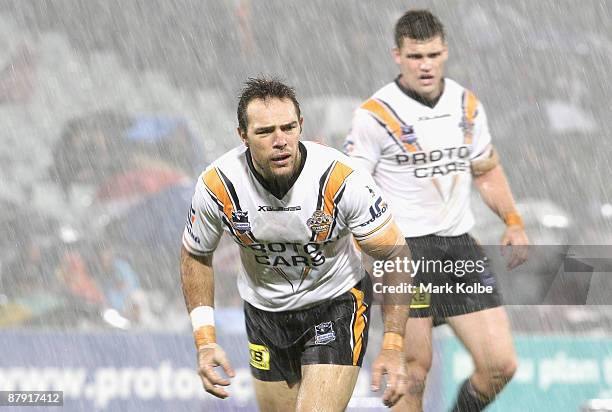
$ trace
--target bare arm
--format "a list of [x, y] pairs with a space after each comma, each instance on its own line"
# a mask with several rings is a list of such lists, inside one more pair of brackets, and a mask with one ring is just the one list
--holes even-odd
[[[214, 307], [214, 277], [212, 265], [212, 255], [197, 256], [190, 253], [182, 245], [180, 266], [183, 292], [188, 312], [192, 313], [195, 308], [202, 307]], [[216, 344], [215, 326], [203, 326], [193, 331], [198, 353], [198, 372], [206, 391], [220, 398], [225, 398], [230, 395], [221, 387], [230, 385], [230, 380], [221, 377], [214, 369], [217, 366], [221, 366], [229, 377], [236, 376], [225, 353], [220, 346]]]
[[[383, 401], [386, 406], [390, 407], [396, 404], [405, 392], [407, 386], [403, 348], [403, 337], [408, 318], [410, 294], [401, 294], [383, 293], [383, 304], [384, 334], [382, 348], [380, 353], [372, 365], [372, 389], [378, 392], [383, 374], [388, 374], [387, 387], [383, 395]], [[359, 241], [359, 245], [365, 253], [380, 261], [391, 261], [411, 259], [410, 252], [400, 231], [394, 222], [380, 234], [367, 240]], [[385, 273], [383, 279], [383, 286], [394, 286], [411, 281], [411, 273], [402, 273], [395, 264], [393, 269]]]
[[181, 261], [180, 265], [182, 284], [182, 288], [188, 313], [196, 307], [201, 306], [207, 306], [214, 307], [214, 277], [212, 265], [212, 261], [213, 255], [197, 256], [188, 252], [186, 248], [182, 245], [181, 250]]
[[[411, 259], [411, 254], [399, 229], [394, 222], [384, 232], [379, 235], [369, 239], [357, 242], [363, 252], [375, 259], [381, 261], [391, 261]], [[384, 293], [383, 298], [384, 333], [391, 332], [403, 336], [408, 316], [408, 311], [410, 299], [409, 294], [394, 294]], [[397, 267], [394, 266], [394, 270], [385, 273], [383, 280], [385, 286], [399, 285], [399, 284], [411, 281], [411, 273], [401, 272], [396, 271]]]
[[512, 269], [527, 260], [529, 240], [525, 232], [522, 219], [516, 209], [515, 202], [502, 167], [495, 158], [495, 164], [487, 167], [486, 163], [473, 163], [472, 167], [475, 183], [484, 201], [506, 224], [506, 229], [501, 240], [501, 246], [517, 246], [511, 251], [507, 264], [507, 268]]
[[484, 202], [505, 222], [508, 215], [517, 213], [515, 203], [503, 169], [501, 164], [497, 164], [491, 169], [479, 175], [474, 174], [474, 182], [479, 191]]

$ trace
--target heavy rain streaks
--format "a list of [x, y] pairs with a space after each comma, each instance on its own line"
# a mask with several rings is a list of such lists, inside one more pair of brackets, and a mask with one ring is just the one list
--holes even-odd
[[[477, 222], [472, 232], [488, 252], [507, 306], [519, 359], [519, 370], [491, 410], [574, 410], [598, 403], [592, 399], [612, 398], [612, 320], [609, 258], [612, 246], [612, 200], [609, 132], [612, 128], [609, 68], [612, 64], [612, 5], [606, 0], [481, 1], [345, 2], [281, 0], [169, 1], [0, 0], [0, 228], [0, 339], [8, 356], [0, 356], [0, 390], [63, 390], [65, 410], [256, 410], [242, 302], [235, 283], [242, 279], [238, 248], [228, 236], [223, 237], [215, 254], [215, 319], [218, 337], [236, 369], [227, 400], [214, 400], [205, 393], [196, 372], [191, 323], [185, 311], [178, 265], [182, 232], [191, 219], [190, 207], [195, 181], [212, 160], [241, 143], [236, 132], [236, 102], [245, 79], [261, 74], [276, 75], [296, 88], [304, 120], [303, 138], [344, 150], [354, 111], [374, 91], [395, 79], [398, 70], [391, 57], [393, 23], [408, 7], [429, 8], [445, 23], [449, 48], [447, 75], [474, 91], [485, 107], [493, 139], [532, 243], [529, 262], [508, 273], [498, 246], [504, 225], [475, 195], [470, 202]], [[434, 330], [434, 364], [426, 390], [425, 410], [443, 410], [451, 405], [458, 387], [474, 366], [459, 342], [442, 326]], [[378, 394], [370, 392], [370, 367], [380, 347], [383, 326], [377, 304], [371, 316], [369, 348], [348, 410], [384, 410]], [[468, 163], [441, 167], [428, 164], [447, 157], [447, 152], [405, 154], [405, 165], [425, 163], [423, 174], [452, 174], [469, 167]], [[292, 252], [299, 263], [317, 268], [285, 243], [270, 245], [270, 254]]]

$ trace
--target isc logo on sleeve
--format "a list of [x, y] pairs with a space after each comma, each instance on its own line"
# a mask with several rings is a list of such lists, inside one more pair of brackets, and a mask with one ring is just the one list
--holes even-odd
[[369, 210], [371, 217], [369, 220], [364, 223], [359, 225], [359, 227], [364, 227], [372, 223], [386, 212], [388, 207], [386, 202], [383, 201], [382, 197], [379, 196], [374, 205], [370, 206]]
[[270, 370], [270, 354], [268, 348], [262, 345], [253, 344], [249, 342], [250, 361], [250, 365], [254, 367], [261, 370]]

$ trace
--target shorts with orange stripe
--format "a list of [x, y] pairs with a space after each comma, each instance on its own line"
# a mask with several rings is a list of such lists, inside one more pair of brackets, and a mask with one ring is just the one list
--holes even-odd
[[303, 310], [279, 312], [269, 312], [258, 309], [245, 302], [245, 316], [247, 333], [249, 344], [251, 372], [255, 378], [264, 381], [285, 381], [291, 384], [301, 380], [301, 365], [324, 364], [351, 365], [361, 366], [367, 346], [370, 310], [372, 299], [372, 287], [369, 276], [365, 275], [363, 279], [350, 290], [336, 298]]

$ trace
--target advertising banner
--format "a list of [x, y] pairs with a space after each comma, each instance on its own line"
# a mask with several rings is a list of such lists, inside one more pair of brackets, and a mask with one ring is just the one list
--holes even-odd
[[[600, 398], [612, 398], [612, 339], [604, 338], [549, 336], [519, 336], [514, 338], [519, 360], [519, 366], [514, 378], [488, 410], [493, 412], [514, 411], [562, 412], [567, 411], [577, 412], [589, 399]], [[469, 356], [463, 347], [455, 338], [445, 338], [442, 361], [446, 406], [450, 407], [460, 384], [473, 372], [473, 365]]]

